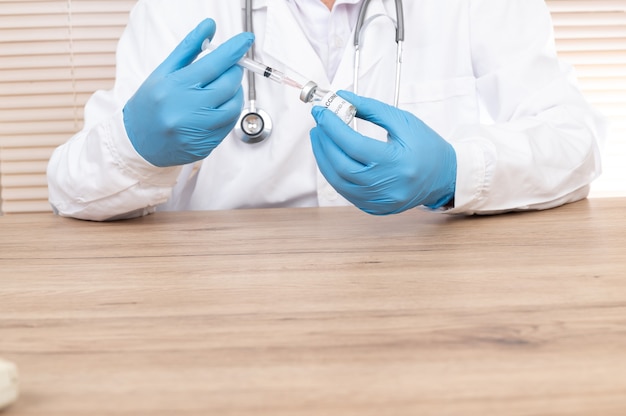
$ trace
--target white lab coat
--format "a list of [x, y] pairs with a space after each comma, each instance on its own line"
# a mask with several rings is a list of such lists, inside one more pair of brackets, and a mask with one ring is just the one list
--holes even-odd
[[[586, 197], [591, 182], [600, 174], [599, 143], [602, 136], [601, 124], [555, 56], [550, 18], [543, 0], [413, 0], [404, 2], [406, 36], [400, 93], [400, 107], [416, 114], [453, 145], [458, 156], [455, 207], [445, 212], [470, 214], [549, 208]], [[269, 140], [249, 146], [231, 134], [202, 162], [182, 167], [157, 168], [138, 156], [126, 135], [121, 113], [123, 105], [151, 72], [199, 21], [209, 16], [217, 21], [217, 45], [242, 30], [242, 2], [209, 0], [140, 0], [131, 14], [130, 22], [119, 43], [117, 58], [117, 79], [112, 91], [98, 91], [85, 106], [85, 128], [54, 152], [48, 167], [50, 203], [60, 215], [99, 220], [146, 214], [157, 210], [198, 210], [285, 206], [325, 206], [349, 204], [329, 185], [317, 169], [308, 134], [314, 123], [308, 105], [299, 101], [297, 90], [257, 77], [257, 105], [273, 116], [274, 130]], [[328, 89], [352, 89], [354, 49], [349, 44], [333, 81], [328, 80], [322, 63], [310, 46], [284, 0], [253, 1], [257, 59], [273, 67], [302, 74]], [[394, 27], [385, 19], [376, 19], [364, 33], [358, 94], [390, 102], [393, 96], [395, 63]], [[393, 0], [372, 1], [368, 14], [384, 12], [394, 17]], [[361, 131], [381, 137], [381, 132], [361, 123]]]

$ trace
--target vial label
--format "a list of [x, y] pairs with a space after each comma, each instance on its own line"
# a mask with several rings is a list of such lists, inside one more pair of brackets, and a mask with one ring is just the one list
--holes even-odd
[[318, 104], [323, 106], [334, 112], [339, 118], [347, 124], [351, 122], [354, 117], [356, 113], [356, 108], [350, 103], [333, 92], [326, 93], [322, 99]]

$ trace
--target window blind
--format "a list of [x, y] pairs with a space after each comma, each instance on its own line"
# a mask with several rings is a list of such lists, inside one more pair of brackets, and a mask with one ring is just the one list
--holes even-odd
[[0, 0], [0, 191], [1, 211], [6, 213], [17, 212], [49, 211], [45, 171], [49, 157], [54, 148], [64, 142], [82, 127], [82, 113], [85, 102], [96, 89], [112, 87], [114, 74], [114, 54], [118, 39], [127, 21], [129, 11], [137, 0], [80, 0], [46, 1], [22, 0], [12, 1]]
[[[85, 102], [96, 89], [109, 89], [113, 85], [115, 47], [135, 0], [78, 0], [50, 1], [20, 0], [12, 1], [0, 0], [0, 190], [1, 212], [49, 211], [45, 171], [48, 159], [53, 149], [65, 141], [82, 127], [82, 113]], [[546, 0], [554, 19], [557, 47], [562, 58], [576, 68], [581, 87], [589, 100], [609, 120], [609, 139], [604, 152], [604, 175], [592, 186], [592, 195], [626, 195], [626, 65], [626, 0]]]
[[587, 98], [600, 113], [604, 115], [608, 123], [608, 140], [603, 151], [603, 174], [592, 186], [591, 196], [626, 196], [626, 0], [547, 0], [553, 19], [557, 48], [562, 59], [575, 67], [580, 86]]

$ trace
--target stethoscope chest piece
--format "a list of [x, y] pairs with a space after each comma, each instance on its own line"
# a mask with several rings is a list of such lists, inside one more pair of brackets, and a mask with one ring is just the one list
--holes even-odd
[[[270, 136], [273, 128], [271, 119], [268, 113], [256, 107], [256, 92], [254, 71], [248, 71], [248, 105], [241, 114], [234, 129], [235, 134], [245, 143], [250, 144], [262, 142]], [[360, 66], [361, 33], [365, 26], [375, 18], [383, 16], [389, 17], [385, 14], [378, 13], [366, 19], [367, 10], [371, 0], [364, 0], [360, 8], [354, 35], [355, 54], [353, 91], [358, 94], [359, 65]], [[398, 106], [399, 99], [402, 53], [404, 38], [404, 14], [402, 0], [395, 0], [396, 21], [395, 21], [397, 50], [396, 57], [396, 75], [394, 93], [394, 106]], [[301, 90], [300, 99], [304, 102], [313, 102], [321, 92], [316, 83], [310, 81]], [[252, 21], [252, 0], [245, 0], [243, 27], [244, 31], [254, 33]], [[356, 111], [353, 105], [345, 107], [346, 120], [352, 120]], [[254, 62], [254, 43], [245, 55]], [[339, 106], [336, 111], [343, 107]]]
[[236, 134], [238, 135], [243, 142], [250, 144], [258, 143], [269, 137], [272, 131], [272, 122], [268, 113], [261, 109], [255, 108], [252, 106], [243, 110], [235, 127]]

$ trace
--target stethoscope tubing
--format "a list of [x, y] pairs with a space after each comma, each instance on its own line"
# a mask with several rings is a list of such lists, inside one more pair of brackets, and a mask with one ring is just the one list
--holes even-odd
[[[268, 137], [271, 133], [272, 124], [270, 116], [264, 111], [256, 107], [256, 97], [255, 74], [249, 71], [248, 78], [248, 97], [249, 107], [244, 110], [239, 120], [237, 128], [242, 140], [248, 143], [256, 143], [263, 140]], [[397, 44], [394, 95], [394, 106], [399, 106], [399, 99], [402, 61], [404, 37], [404, 13], [402, 0], [395, 0], [395, 8], [396, 16], [395, 25], [396, 29], [395, 38]], [[364, 28], [373, 20], [382, 16], [391, 18], [384, 14], [377, 14], [366, 19], [367, 10], [371, 0], [364, 0], [360, 8], [358, 17], [354, 32], [354, 39], [353, 44], [355, 49], [353, 90], [358, 94], [358, 81], [360, 65], [361, 41], [361, 36]], [[244, 121], [250, 115], [259, 116], [264, 129], [260, 132], [252, 134], [247, 131], [244, 125]], [[245, 31], [254, 33], [253, 24], [252, 0], [245, 0], [244, 32]], [[254, 43], [246, 54], [250, 59], [254, 60]]]

